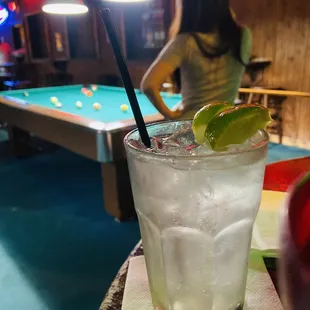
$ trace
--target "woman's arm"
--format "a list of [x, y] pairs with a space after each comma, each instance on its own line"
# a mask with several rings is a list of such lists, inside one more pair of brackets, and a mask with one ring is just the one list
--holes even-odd
[[182, 111], [178, 110], [171, 111], [165, 104], [160, 94], [161, 86], [165, 81], [167, 77], [171, 76], [176, 69], [179, 68], [186, 57], [187, 43], [188, 35], [182, 34], [170, 41], [160, 54], [156, 60], [151, 66], [146, 73], [142, 81], [141, 86], [142, 91], [143, 91], [152, 103], [158, 110], [162, 115], [169, 119], [177, 119], [182, 115]]
[[142, 90], [151, 102], [164, 117], [168, 119], [176, 119], [180, 117], [183, 111], [172, 111], [167, 107], [162, 98], [160, 94], [161, 85], [163, 84], [167, 77], [171, 76], [175, 69], [167, 63], [157, 60], [153, 64], [149, 69], [142, 80], [141, 87]]

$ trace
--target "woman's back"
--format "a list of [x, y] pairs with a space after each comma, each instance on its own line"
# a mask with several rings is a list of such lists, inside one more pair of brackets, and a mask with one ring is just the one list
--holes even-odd
[[245, 71], [245, 64], [249, 61], [251, 48], [251, 33], [249, 29], [244, 27], [241, 45], [241, 57], [242, 63], [229, 52], [217, 57], [208, 57], [202, 52], [201, 48], [208, 53], [212, 51], [212, 49], [217, 47], [220, 37], [216, 34], [205, 34], [197, 33], [198, 43], [193, 35], [187, 33], [178, 35], [175, 39], [171, 41], [159, 56], [160, 60], [172, 64], [172, 63], [179, 64], [181, 71], [181, 83], [182, 103], [186, 111], [190, 110], [194, 107], [198, 109], [210, 101], [221, 100], [233, 102], [237, 96], [242, 77]]
[[[240, 25], [229, 5], [229, 0], [214, 1], [198, 0], [177, 0], [176, 5], [176, 15], [169, 34], [172, 39], [163, 50], [144, 76], [141, 84], [142, 89], [161, 114], [170, 119], [191, 118], [203, 106], [209, 102], [217, 100], [234, 102], [237, 96], [246, 65], [250, 59], [251, 41], [251, 33], [249, 29]], [[178, 69], [181, 73], [181, 81], [182, 103], [172, 110], [167, 108], [159, 91], [163, 82]]]

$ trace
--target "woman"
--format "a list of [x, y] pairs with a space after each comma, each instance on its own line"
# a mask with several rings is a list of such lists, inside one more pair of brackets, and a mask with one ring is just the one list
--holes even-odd
[[[141, 87], [149, 99], [162, 115], [169, 119], [191, 119], [199, 109], [211, 101], [218, 100], [233, 102], [237, 96], [243, 74], [251, 53], [251, 33], [248, 28], [238, 25], [229, 6], [229, 0], [177, 0], [176, 9], [176, 17], [172, 25], [170, 34], [174, 37], [166, 46], [144, 76]], [[181, 86], [182, 102], [172, 110], [167, 107], [160, 95], [161, 84], [175, 72], [180, 67], [181, 77]]]

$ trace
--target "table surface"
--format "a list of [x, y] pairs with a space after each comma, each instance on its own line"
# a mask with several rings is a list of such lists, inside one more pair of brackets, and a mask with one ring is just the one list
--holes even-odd
[[[17, 90], [0, 92], [0, 96], [7, 96], [15, 98], [15, 99], [25, 101], [25, 103], [42, 107], [67, 113], [102, 122], [109, 122], [124, 121], [133, 119], [133, 114], [129, 104], [127, 96], [124, 88], [103, 86], [98, 85], [98, 90], [93, 92], [93, 97], [88, 97], [80, 92], [84, 85], [73, 85], [71, 86], [67, 86], [40, 88], [23, 90]], [[136, 92], [138, 101], [143, 115], [153, 115], [158, 113], [157, 109], [152, 105], [146, 96], [137, 90]], [[177, 104], [181, 99], [180, 95], [162, 93], [166, 104], [171, 108]], [[50, 100], [51, 97], [57, 97], [62, 104], [62, 108], [58, 108], [53, 105]], [[121, 111], [120, 107], [123, 103], [129, 105], [129, 110], [126, 112]], [[93, 104], [98, 101], [101, 105], [101, 109], [98, 111], [94, 110]], [[83, 108], [76, 108], [76, 102], [80, 100], [83, 104]], [[26, 97], [24, 94], [26, 92], [30, 95]]]
[[[305, 171], [309, 171], [310, 163], [310, 156], [305, 158], [289, 160], [267, 165], [264, 183], [264, 190], [276, 190], [285, 192], [298, 176]], [[129, 262], [131, 257], [143, 255], [143, 249], [141, 241], [140, 241], [132, 252], [119, 271], [106, 295], [100, 308], [100, 310], [121, 310], [123, 297], [126, 281]], [[274, 268], [275, 262], [265, 261], [265, 262], [268, 269], [270, 271], [269, 267]], [[275, 283], [276, 279], [275, 274], [271, 272], [272, 279]], [[280, 170], [282, 173], [278, 174]]]

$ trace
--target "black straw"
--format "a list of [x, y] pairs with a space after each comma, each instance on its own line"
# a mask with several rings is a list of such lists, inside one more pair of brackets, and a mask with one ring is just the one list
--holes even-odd
[[143, 143], [147, 148], [151, 147], [151, 143], [141, 111], [137, 98], [136, 94], [125, 59], [123, 54], [122, 49], [117, 38], [114, 26], [111, 17], [109, 9], [101, 9], [103, 23], [104, 23], [109, 39], [113, 49], [115, 58], [120, 72], [121, 76], [134, 116], [139, 132], [141, 139]]

